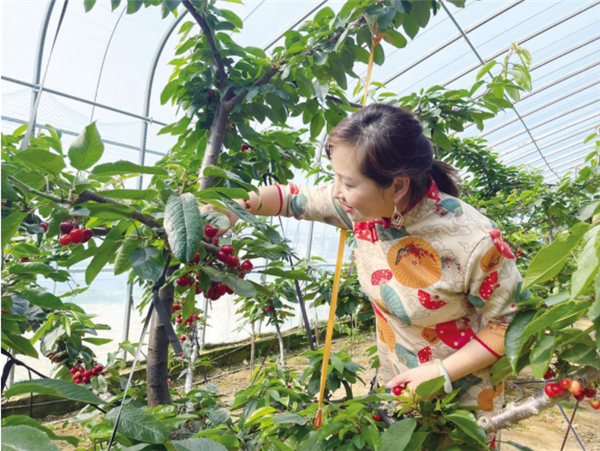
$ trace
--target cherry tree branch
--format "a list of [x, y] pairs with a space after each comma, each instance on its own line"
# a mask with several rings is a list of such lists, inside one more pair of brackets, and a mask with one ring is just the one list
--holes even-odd
[[190, 2], [189, 0], [183, 0], [183, 4], [194, 18], [201, 28], [208, 43], [214, 53], [215, 61], [217, 66], [220, 83], [219, 87], [221, 88], [225, 86], [227, 76], [219, 49], [209, 26], [205, 19]]
[[[90, 190], [84, 190], [80, 195], [78, 199], [75, 204], [92, 200], [99, 203], [120, 205], [126, 207], [131, 208], [131, 206], [114, 200], [106, 198]], [[152, 228], [157, 228], [161, 227], [157, 221], [150, 217], [145, 215], [137, 210], [133, 209], [132, 218]]]
[[9, 174], [8, 179], [9, 180], [23, 190], [39, 197], [45, 198], [49, 200], [53, 201], [57, 203], [63, 203], [66, 201], [58, 197], [35, 189], [17, 179]]
[[[543, 410], [552, 407], [557, 403], [568, 399], [571, 395], [569, 391], [565, 391], [562, 395], [552, 398], [549, 397], [542, 391], [517, 403], [510, 403], [498, 413], [488, 416], [481, 417], [478, 421], [479, 426], [483, 428], [486, 433], [494, 432], [508, 427], [533, 416], [537, 415]], [[579, 380], [584, 387], [590, 384], [589, 383], [600, 379], [600, 371], [590, 367], [586, 368], [576, 373], [572, 379]]]

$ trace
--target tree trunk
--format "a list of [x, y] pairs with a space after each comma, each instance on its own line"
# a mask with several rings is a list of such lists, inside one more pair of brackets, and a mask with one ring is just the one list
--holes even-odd
[[[184, 393], [188, 393], [192, 390], [193, 386], [193, 379], [194, 375], [195, 361], [198, 355], [199, 350], [198, 333], [198, 328], [197, 323], [198, 322], [194, 321], [191, 335], [190, 340], [191, 338], [193, 344], [190, 359], [188, 366], [184, 388]], [[190, 401], [186, 405], [186, 412], [191, 413], [194, 407], [194, 403]]]
[[276, 332], [279, 344], [280, 354], [280, 362], [279, 362], [282, 367], [285, 366], [285, 359], [284, 344], [283, 339], [279, 325], [276, 319], [276, 317], [274, 322], [276, 328]]
[[[170, 404], [169, 388], [167, 383], [168, 375], [168, 365], [169, 341], [162, 322], [159, 317], [156, 311], [154, 311], [151, 320], [146, 371], [148, 405], [151, 407], [164, 404]], [[174, 298], [174, 288], [173, 284], [169, 284], [160, 289], [159, 294], [159, 300], [168, 312], [171, 312]], [[174, 266], [167, 269], [166, 279], [179, 267]]]
[[201, 189], [203, 190], [212, 187], [214, 182], [213, 177], [203, 176], [203, 173], [206, 167], [217, 164], [219, 155], [220, 154], [225, 137], [230, 110], [229, 112], [222, 104], [218, 104], [215, 116], [210, 128], [208, 141], [200, 171], [199, 176], [201, 180]]
[[253, 321], [250, 323], [252, 332], [250, 357], [251, 375], [252, 375], [254, 371], [255, 357], [255, 350], [256, 334], [254, 322]]

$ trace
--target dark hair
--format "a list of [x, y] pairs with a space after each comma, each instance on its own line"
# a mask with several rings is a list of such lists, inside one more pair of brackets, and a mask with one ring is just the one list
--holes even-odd
[[385, 104], [376, 103], [368, 105], [340, 122], [331, 130], [326, 143], [328, 154], [339, 144], [354, 147], [362, 160], [361, 172], [383, 188], [390, 187], [395, 177], [409, 177], [411, 182], [409, 205], [413, 203], [424, 196], [429, 187], [431, 174], [440, 191], [456, 197], [460, 196], [456, 181], [458, 172], [453, 166], [434, 159], [431, 143], [423, 133], [423, 127], [414, 114], [404, 109]]

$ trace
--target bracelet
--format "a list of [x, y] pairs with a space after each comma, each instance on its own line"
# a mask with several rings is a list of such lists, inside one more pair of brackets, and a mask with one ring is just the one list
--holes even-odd
[[435, 364], [438, 368], [440, 372], [440, 375], [444, 376], [445, 380], [444, 386], [444, 390], [447, 394], [452, 392], [454, 390], [453, 389], [450, 377], [443, 363], [440, 359], [435, 359], [434, 362]]
[[278, 185], [274, 185], [277, 187], [279, 194], [280, 204], [279, 209], [276, 215], [274, 216], [278, 216], [281, 214], [283, 205], [283, 197], [281, 187]]

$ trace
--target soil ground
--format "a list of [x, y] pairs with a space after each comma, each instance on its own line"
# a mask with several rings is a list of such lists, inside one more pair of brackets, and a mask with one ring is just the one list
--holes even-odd
[[[537, 416], [526, 420], [502, 432], [502, 442], [512, 441], [530, 448], [535, 451], [560, 451], [567, 425], [559, 409], [555, 407], [544, 411]], [[364, 333], [353, 340], [345, 338], [334, 341], [331, 349], [336, 350], [344, 349], [351, 353], [354, 361], [362, 365], [366, 370], [360, 375], [367, 385], [359, 383], [353, 386], [354, 396], [365, 395], [369, 389], [369, 382], [376, 372], [370, 368], [370, 360], [367, 349], [375, 344], [375, 335]], [[600, 412], [593, 410], [586, 401], [579, 406], [573, 425], [586, 451], [600, 451]], [[251, 378], [250, 368], [239, 367], [215, 368], [206, 375], [210, 378], [223, 373], [231, 373], [210, 380], [210, 383], [218, 386], [225, 402], [231, 405], [235, 393], [248, 384]], [[58, 434], [73, 435], [82, 438], [87, 437], [87, 430], [77, 425], [68, 424], [63, 428], [68, 417], [47, 418], [46, 426], [50, 425]], [[307, 358], [299, 356], [303, 350], [298, 350], [286, 355], [286, 364], [300, 374], [306, 367]], [[513, 384], [507, 384], [505, 402], [519, 399], [521, 393]], [[563, 451], [577, 451], [582, 449], [571, 431]], [[525, 397], [536, 392], [542, 388], [538, 382], [528, 384], [520, 384]], [[563, 404], [566, 414], [570, 417], [573, 411], [574, 403], [568, 402]], [[61, 450], [72, 451], [73, 447], [63, 442], [58, 444]], [[534, 379], [531, 374], [524, 372], [519, 375], [520, 380]], [[346, 395], [341, 389], [333, 395], [333, 399], [341, 398]], [[501, 449], [510, 451], [517, 449], [507, 444], [502, 444]], [[198, 378], [198, 383], [202, 383], [203, 378]], [[260, 360], [256, 363], [260, 365]]]

